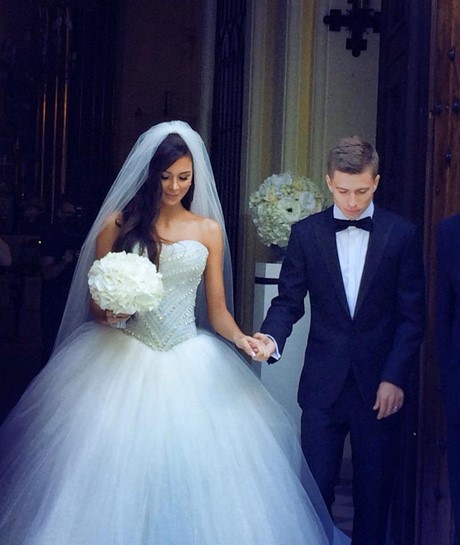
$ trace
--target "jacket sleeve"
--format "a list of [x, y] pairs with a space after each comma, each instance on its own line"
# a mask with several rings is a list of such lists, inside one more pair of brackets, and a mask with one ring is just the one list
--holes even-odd
[[401, 387], [406, 387], [410, 372], [418, 360], [420, 346], [423, 339], [425, 312], [425, 283], [421, 241], [419, 232], [415, 226], [411, 226], [410, 230], [407, 234], [405, 243], [401, 252], [397, 282], [397, 304], [396, 325], [392, 347], [385, 363], [381, 379], [395, 384]]
[[293, 326], [303, 315], [305, 311], [304, 300], [308, 290], [308, 273], [304, 254], [297, 229], [295, 224], [292, 229], [285, 258], [281, 269], [278, 287], [278, 294], [272, 301], [266, 317], [260, 328], [260, 332], [270, 335], [275, 339], [278, 346], [279, 353], [282, 354], [286, 341], [290, 334]]

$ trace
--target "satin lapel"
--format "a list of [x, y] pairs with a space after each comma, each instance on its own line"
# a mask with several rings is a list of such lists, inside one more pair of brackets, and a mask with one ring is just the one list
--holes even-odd
[[394, 223], [394, 219], [389, 219], [383, 216], [380, 210], [376, 207], [374, 212], [373, 221], [373, 229], [370, 235], [361, 282], [354, 314], [354, 317], [356, 317], [362, 305], [374, 277], [378, 269], [386, 248], [392, 229]]
[[315, 231], [319, 252], [330, 275], [331, 280], [340, 302], [347, 314], [351, 317], [349, 310], [347, 299], [342, 277], [337, 249], [336, 238], [331, 211], [330, 218], [326, 218], [324, 222], [315, 226]]

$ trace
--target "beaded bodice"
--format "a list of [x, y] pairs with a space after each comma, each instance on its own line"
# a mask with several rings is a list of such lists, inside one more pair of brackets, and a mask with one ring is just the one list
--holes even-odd
[[164, 244], [161, 251], [159, 269], [163, 276], [164, 293], [158, 309], [153, 311], [138, 313], [126, 323], [126, 328], [121, 331], [137, 338], [155, 350], [165, 351], [197, 334], [195, 322], [195, 302], [197, 289], [206, 264], [208, 249], [198, 241], [186, 240], [171, 244]]

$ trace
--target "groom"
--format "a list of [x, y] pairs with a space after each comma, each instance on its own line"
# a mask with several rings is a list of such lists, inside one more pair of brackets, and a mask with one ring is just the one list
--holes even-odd
[[279, 294], [273, 301], [257, 337], [263, 340], [270, 363], [279, 358], [293, 325], [304, 314], [304, 297], [309, 293], [311, 309], [311, 324], [298, 393], [298, 401], [302, 409], [301, 431], [304, 454], [330, 511], [334, 499], [334, 488], [338, 481], [345, 437], [350, 433], [353, 468], [353, 498], [354, 506], [353, 545], [384, 545], [394, 472], [398, 461], [400, 429], [409, 375], [418, 358], [418, 351], [423, 332], [424, 280], [421, 252], [415, 227], [409, 221], [373, 205], [373, 196], [379, 182], [377, 153], [371, 145], [357, 137], [343, 138], [329, 153], [327, 183], [334, 200], [334, 206], [299, 222], [293, 226], [279, 281]]

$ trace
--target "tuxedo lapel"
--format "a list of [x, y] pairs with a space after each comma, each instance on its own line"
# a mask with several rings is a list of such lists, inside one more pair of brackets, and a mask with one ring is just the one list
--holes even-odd
[[315, 225], [315, 232], [318, 248], [318, 252], [321, 256], [328, 271], [339, 301], [341, 305], [349, 316], [351, 317], [349, 309], [341, 271], [336, 242], [336, 235], [333, 222], [332, 207], [327, 211], [331, 213], [324, 217], [324, 221]]
[[373, 218], [373, 229], [369, 238], [368, 248], [366, 254], [365, 262], [359, 290], [354, 316], [356, 317], [362, 305], [374, 277], [379, 267], [387, 245], [392, 229], [393, 220], [388, 218], [384, 212], [377, 207], [375, 207]]

